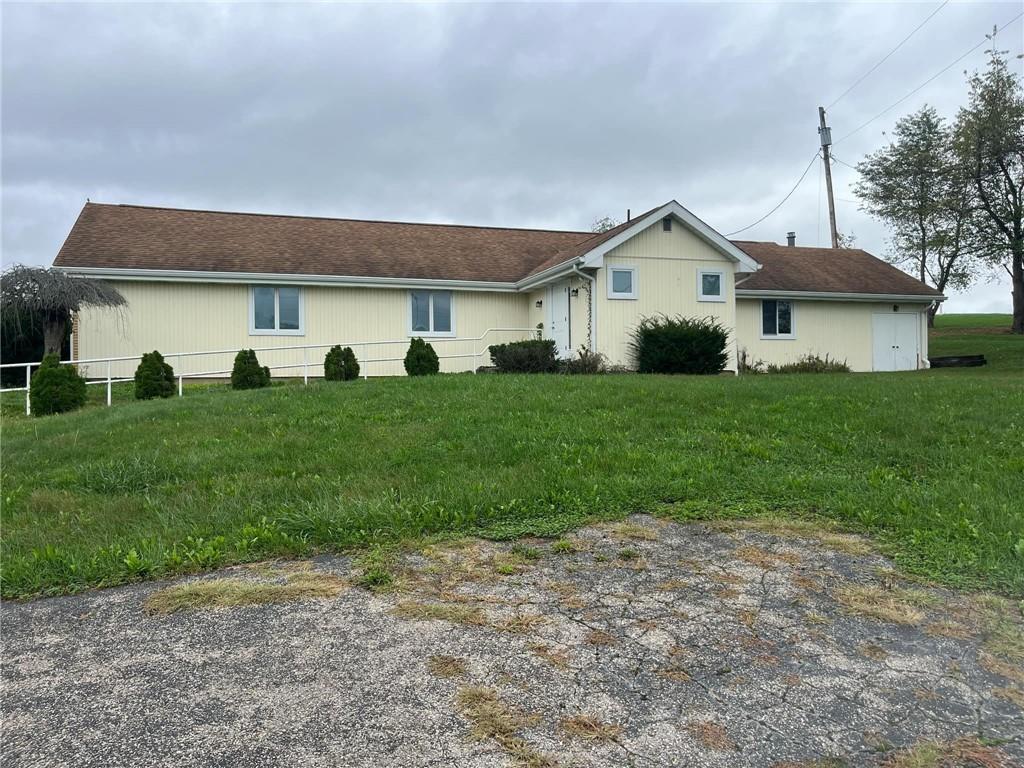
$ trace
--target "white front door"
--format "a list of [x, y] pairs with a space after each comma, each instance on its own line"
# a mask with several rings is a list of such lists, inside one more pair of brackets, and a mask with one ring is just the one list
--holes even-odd
[[569, 357], [571, 353], [570, 320], [570, 289], [568, 280], [550, 285], [548, 294], [549, 320], [547, 337], [554, 340], [556, 344], [556, 354], [561, 358]]
[[915, 313], [873, 314], [873, 371], [896, 371], [917, 369], [920, 355], [919, 336], [920, 316]]

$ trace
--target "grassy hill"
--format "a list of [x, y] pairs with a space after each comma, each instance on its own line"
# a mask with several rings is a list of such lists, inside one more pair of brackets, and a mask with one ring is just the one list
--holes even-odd
[[873, 534], [906, 570], [959, 586], [986, 587], [1024, 596], [1024, 510], [1020, 498], [1024, 459], [1024, 339], [977, 326], [949, 324], [944, 317], [933, 341], [935, 353], [982, 352], [993, 361], [988, 368], [863, 375], [808, 375], [694, 378], [623, 375], [592, 377], [464, 375], [283, 386], [242, 393], [215, 385], [161, 402], [126, 402], [55, 417], [24, 419], [18, 395], [3, 400], [3, 465], [2, 594], [6, 597], [56, 593], [264, 558], [449, 533], [490, 535], [553, 534], [589, 519], [643, 510], [684, 518], [774, 514], [827, 519]]

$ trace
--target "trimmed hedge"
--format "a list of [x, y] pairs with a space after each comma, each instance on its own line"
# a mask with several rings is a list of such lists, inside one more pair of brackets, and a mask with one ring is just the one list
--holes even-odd
[[431, 375], [439, 373], [439, 359], [432, 346], [421, 338], [417, 337], [411, 340], [410, 345], [404, 360], [404, 367], [409, 376]]
[[489, 347], [492, 362], [497, 371], [504, 373], [550, 373], [559, 371], [559, 361], [557, 357], [555, 341], [550, 339], [534, 339], [495, 345]]
[[643, 319], [633, 333], [631, 344], [639, 373], [686, 374], [706, 375], [719, 373], [724, 370], [727, 360], [728, 330], [713, 318], [696, 319], [679, 316], [672, 317], [662, 315]]
[[271, 376], [269, 368], [260, 365], [256, 353], [251, 349], [246, 350], [240, 350], [235, 359], [231, 376], [231, 384], [233, 389], [253, 389], [269, 386]]
[[360, 368], [355, 355], [351, 347], [342, 348], [339, 344], [330, 349], [325, 358], [324, 366], [325, 380], [341, 381], [352, 380], [358, 378]]
[[159, 352], [155, 351], [143, 355], [134, 375], [134, 394], [136, 399], [168, 398], [174, 394], [174, 371]]
[[66, 412], [80, 408], [86, 403], [86, 382], [73, 365], [61, 365], [56, 354], [51, 353], [45, 356], [40, 366], [31, 376], [30, 404], [33, 415], [39, 416]]

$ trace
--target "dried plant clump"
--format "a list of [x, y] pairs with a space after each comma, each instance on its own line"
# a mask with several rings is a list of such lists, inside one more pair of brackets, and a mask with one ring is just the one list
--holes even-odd
[[436, 677], [449, 678], [460, 677], [465, 675], [467, 671], [467, 664], [464, 658], [445, 655], [435, 655], [428, 658], [427, 663], [427, 667], [430, 673]]
[[506, 705], [493, 689], [480, 686], [466, 686], [458, 690], [456, 701], [459, 710], [472, 726], [472, 735], [479, 740], [493, 740], [501, 747], [516, 765], [525, 768], [554, 768], [558, 765], [553, 759], [530, 746], [518, 733], [523, 728], [535, 722], [536, 718], [528, 717]]
[[534, 643], [529, 646], [530, 651], [543, 660], [557, 668], [563, 669], [569, 667], [569, 655], [567, 651], [563, 649], [557, 649], [542, 643]]
[[869, 585], [850, 585], [840, 589], [836, 595], [837, 600], [849, 612], [886, 622], [909, 625], [919, 625], [927, 617], [924, 609], [935, 607], [940, 601], [936, 596], [923, 590], [901, 589], [886, 589], [882, 587]]
[[560, 724], [561, 728], [571, 737], [587, 741], [607, 742], [616, 740], [623, 733], [623, 728], [617, 724], [607, 723], [592, 715], [586, 714], [580, 714], [563, 719]]
[[397, 604], [393, 612], [400, 618], [419, 621], [440, 620], [452, 623], [474, 626], [484, 626], [489, 623], [487, 614], [480, 609], [472, 606], [456, 605], [441, 603], [426, 603], [415, 601], [403, 601]]
[[898, 752], [881, 764], [886, 768], [1009, 768], [1011, 764], [1000, 750], [983, 744], [974, 737], [962, 737], [951, 742], [923, 741], [906, 750]]
[[608, 646], [617, 644], [618, 640], [615, 636], [608, 632], [603, 630], [593, 630], [587, 633], [585, 640], [588, 644], [598, 646]]
[[282, 581], [263, 581], [230, 577], [190, 582], [171, 586], [152, 593], [145, 602], [145, 611], [151, 615], [168, 615], [179, 611], [288, 602], [337, 596], [346, 586], [346, 582], [335, 575], [313, 571], [303, 571], [290, 574]]
[[713, 721], [694, 721], [687, 724], [687, 729], [693, 737], [705, 747], [709, 749], [721, 751], [732, 750], [736, 748], [735, 742], [731, 739], [723, 726]]

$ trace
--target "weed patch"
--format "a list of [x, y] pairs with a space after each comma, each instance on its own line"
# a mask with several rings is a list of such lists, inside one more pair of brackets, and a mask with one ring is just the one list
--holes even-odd
[[479, 686], [468, 686], [459, 689], [455, 699], [459, 710], [472, 726], [472, 735], [479, 740], [493, 740], [503, 749], [514, 764], [523, 768], [554, 768], [557, 764], [553, 759], [531, 747], [517, 732], [533, 723], [535, 719], [526, 716], [504, 703], [493, 689]]
[[190, 582], [171, 586], [156, 591], [147, 598], [144, 605], [146, 612], [152, 615], [168, 615], [179, 611], [290, 602], [320, 598], [336, 597], [345, 587], [347, 583], [338, 577], [314, 571], [304, 571], [288, 574], [282, 582], [271, 582], [237, 578], [219, 578]]
[[428, 670], [433, 676], [444, 678], [452, 678], [465, 676], [467, 669], [467, 665], [464, 659], [457, 657], [442, 655], [435, 655], [428, 658], [427, 663]]
[[560, 724], [561, 729], [571, 737], [587, 741], [606, 742], [615, 740], [623, 733], [623, 729], [620, 725], [604, 722], [595, 716], [587, 714], [580, 714], [563, 719]]
[[938, 607], [940, 601], [936, 596], [923, 590], [901, 589], [888, 590], [881, 587], [865, 585], [852, 585], [841, 588], [836, 594], [836, 599], [848, 612], [891, 623], [913, 625], [919, 625], [927, 616], [926, 609]]

